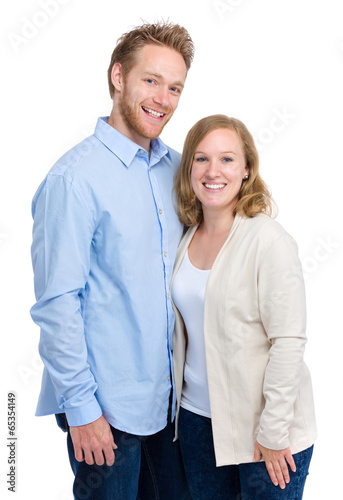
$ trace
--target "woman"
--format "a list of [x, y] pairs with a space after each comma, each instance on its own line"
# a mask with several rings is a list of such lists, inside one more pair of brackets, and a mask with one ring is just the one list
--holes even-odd
[[269, 192], [259, 175], [258, 156], [252, 136], [241, 121], [222, 115], [214, 115], [198, 121], [187, 135], [181, 163], [175, 179], [175, 189], [178, 201], [180, 220], [189, 228], [179, 246], [172, 282], [172, 294], [176, 315], [176, 324], [173, 349], [176, 389], [178, 401], [178, 432], [188, 481], [193, 499], [301, 499], [316, 434], [316, 430], [310, 377], [303, 359], [305, 343], [305, 304], [303, 280], [295, 242], [272, 217], [273, 203]]

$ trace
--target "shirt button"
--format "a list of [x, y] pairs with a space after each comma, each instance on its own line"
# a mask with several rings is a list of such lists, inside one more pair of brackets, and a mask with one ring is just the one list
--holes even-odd
[[167, 295], [167, 299], [171, 298], [170, 297], [168, 293]]
[[164, 252], [164, 257], [167, 257], [167, 252]]
[[159, 209], [159, 214], [162, 214], [162, 209]]
[[168, 376], [168, 381], [170, 381], [170, 376]]

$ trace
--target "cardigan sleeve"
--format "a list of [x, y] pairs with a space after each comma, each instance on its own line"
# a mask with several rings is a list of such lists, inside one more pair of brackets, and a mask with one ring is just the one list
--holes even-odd
[[260, 429], [256, 440], [266, 448], [277, 450], [289, 447], [289, 428], [292, 422], [294, 414], [294, 405], [297, 397], [304, 352], [306, 341], [306, 311], [304, 285], [301, 267], [298, 257], [296, 242], [286, 233], [276, 240], [267, 251], [260, 265], [258, 275], [258, 289], [260, 316], [270, 343], [269, 359], [265, 372], [263, 391], [265, 405], [260, 420]]

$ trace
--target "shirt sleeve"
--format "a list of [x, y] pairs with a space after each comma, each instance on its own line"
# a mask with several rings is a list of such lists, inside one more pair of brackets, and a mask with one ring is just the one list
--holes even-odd
[[61, 411], [66, 413], [69, 425], [74, 426], [87, 424], [99, 418], [102, 412], [95, 396], [97, 385], [87, 361], [87, 349], [84, 332], [84, 325], [81, 308], [82, 304], [81, 298], [85, 296], [90, 265], [90, 250], [93, 234], [93, 222], [88, 208], [80, 192], [74, 183], [60, 175], [49, 174], [35, 197], [32, 208], [34, 220], [33, 231], [32, 256], [36, 302], [31, 311], [32, 318], [41, 328], [39, 350], [41, 357], [54, 385], [56, 399]]
[[265, 401], [265, 406], [260, 419], [260, 429], [256, 440], [263, 446], [270, 449], [280, 450], [289, 447], [289, 428], [294, 416], [294, 406], [298, 393], [304, 350], [307, 339], [306, 334], [306, 310], [304, 285], [301, 267], [297, 253], [297, 246], [295, 241], [287, 233], [276, 241], [267, 252], [260, 267], [258, 282], [260, 310], [260, 315], [270, 343], [269, 361], [266, 367], [263, 390]]

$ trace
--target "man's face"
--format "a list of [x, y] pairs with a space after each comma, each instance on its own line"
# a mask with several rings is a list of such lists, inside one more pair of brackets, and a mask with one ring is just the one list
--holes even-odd
[[122, 133], [128, 137], [134, 142], [149, 150], [150, 146], [150, 140], [158, 137], [176, 109], [185, 82], [187, 71], [182, 55], [173, 49], [163, 46], [147, 45], [136, 54], [137, 62], [128, 74], [122, 79], [120, 87], [116, 87], [115, 101], [118, 100], [119, 117], [115, 126]]

